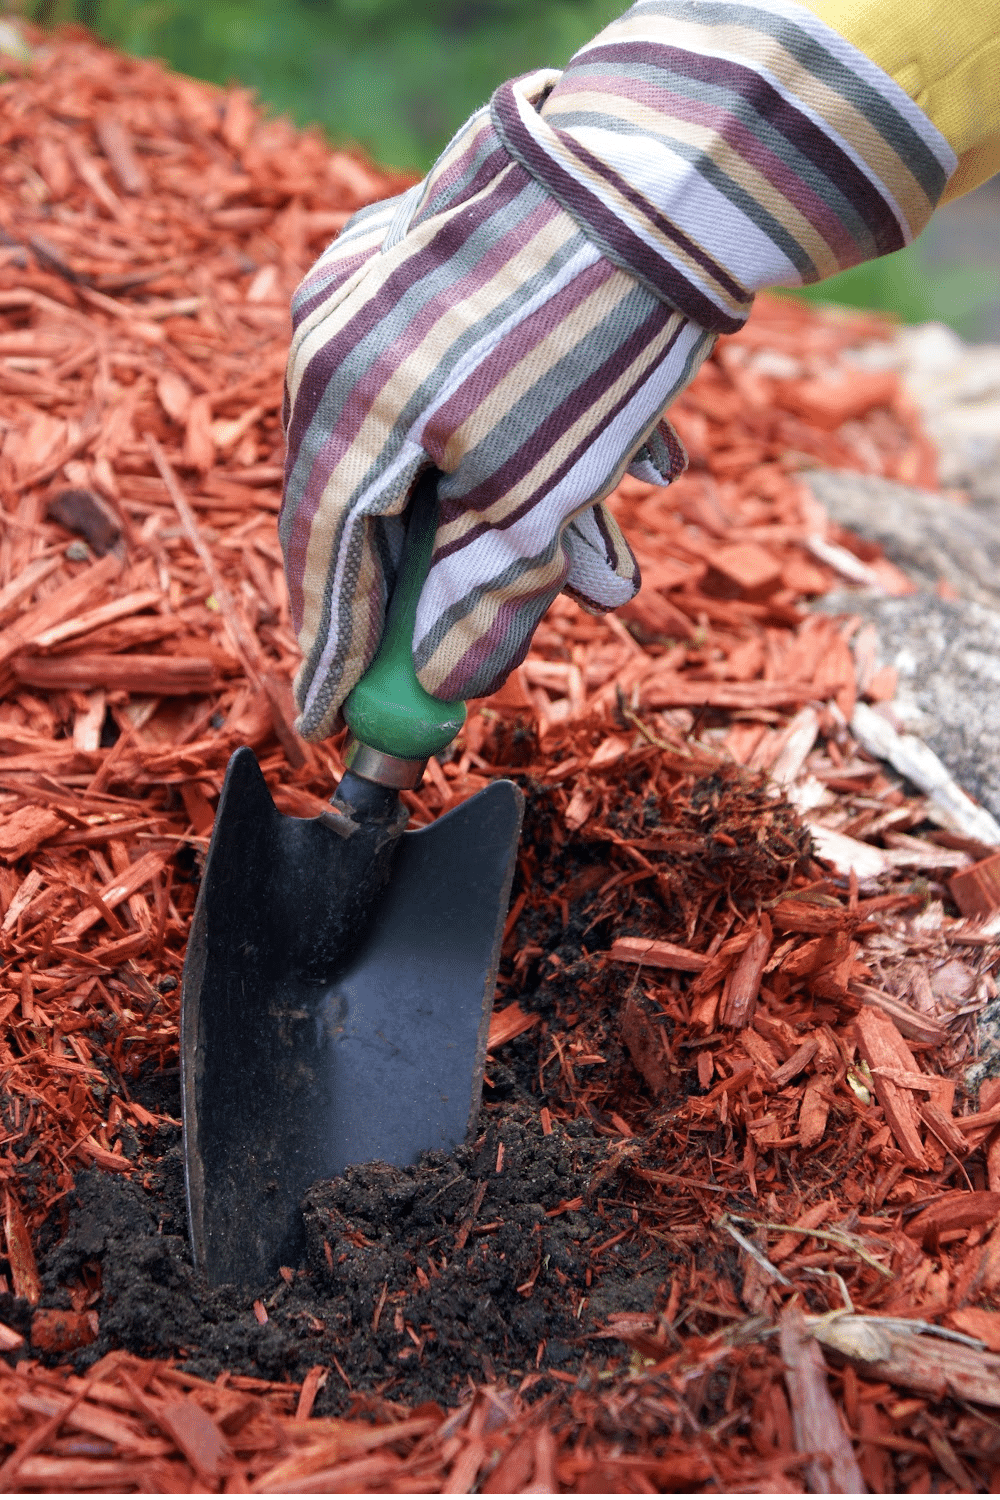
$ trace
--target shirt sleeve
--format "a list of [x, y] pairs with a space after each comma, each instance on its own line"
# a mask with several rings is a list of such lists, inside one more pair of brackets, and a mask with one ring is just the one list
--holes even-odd
[[908, 94], [947, 140], [959, 160], [942, 196], [944, 202], [969, 192], [1000, 171], [1000, 0], [904, 0], [802, 0], [809, 10], [868, 57]]

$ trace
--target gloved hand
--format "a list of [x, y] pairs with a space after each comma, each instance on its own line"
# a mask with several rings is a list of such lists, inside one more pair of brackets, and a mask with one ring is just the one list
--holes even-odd
[[638, 568], [603, 500], [627, 469], [664, 484], [683, 467], [683, 452], [660, 415], [710, 352], [717, 334], [740, 327], [758, 287], [814, 279], [903, 244], [929, 215], [955, 161], [946, 142], [892, 79], [794, 0], [735, 7], [726, 0], [642, 0], [572, 60], [564, 75], [545, 71], [505, 86], [462, 128], [422, 184], [355, 215], [296, 291], [286, 395], [288, 454], [280, 528], [294, 620], [305, 658], [296, 682], [302, 734], [317, 740], [336, 729], [340, 706], [376, 651], [402, 540], [401, 516], [415, 475], [430, 462], [442, 470], [438, 532], [414, 632], [414, 663], [424, 689], [445, 700], [486, 695], [524, 658], [537, 622], [561, 588], [597, 612], [628, 602], [639, 586]]
[[[400, 515], [417, 472], [432, 461], [440, 470], [438, 539], [417, 614], [413, 659], [424, 688], [445, 700], [490, 694], [525, 655], [536, 624], [563, 587], [595, 611], [626, 603], [639, 588], [638, 568], [612, 516], [598, 501], [614, 488], [634, 453], [653, 482], [666, 483], [684, 464], [679, 444], [669, 431], [653, 431], [666, 403], [707, 353], [713, 340], [603, 256], [571, 218], [505, 149], [486, 108], [471, 119], [418, 189], [357, 213], [299, 288], [292, 308], [297, 328], [289, 362], [286, 494], [280, 525], [294, 619], [306, 657], [296, 684], [303, 734], [318, 739], [335, 728], [337, 710], [377, 649], [402, 537]], [[559, 76], [546, 73], [520, 86], [534, 99]]]

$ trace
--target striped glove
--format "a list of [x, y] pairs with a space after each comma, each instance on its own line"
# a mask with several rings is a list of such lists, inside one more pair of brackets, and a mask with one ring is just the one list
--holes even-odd
[[441, 469], [437, 540], [415, 620], [414, 662], [424, 689], [445, 700], [489, 695], [524, 657], [539, 619], [561, 589], [595, 612], [627, 603], [640, 586], [637, 565], [603, 501], [626, 471], [665, 484], [683, 468], [683, 452], [661, 413], [692, 377], [720, 334], [741, 327], [758, 287], [811, 281], [906, 244], [928, 219], [956, 162], [949, 145], [905, 92], [874, 63], [794, 0], [641, 0], [557, 72], [545, 71], [505, 85], [459, 132], [425, 180], [401, 196], [358, 212], [305, 278], [293, 301], [294, 334], [286, 385], [287, 464], [280, 532], [295, 624], [305, 658], [296, 681], [301, 733], [316, 740], [335, 731], [341, 704], [376, 652], [403, 538], [402, 516], [414, 477], [429, 463]]

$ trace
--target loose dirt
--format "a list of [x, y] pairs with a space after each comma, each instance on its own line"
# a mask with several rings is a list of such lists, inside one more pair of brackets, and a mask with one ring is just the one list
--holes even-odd
[[[708, 885], [751, 908], [808, 865], [808, 843], [792, 810], [769, 794], [766, 777], [732, 766], [705, 767], [652, 748], [609, 786], [599, 818], [563, 840], [551, 789], [522, 773], [529, 806], [514, 897], [530, 890], [533, 902], [511, 932], [498, 990], [537, 1023], [512, 1040], [488, 1066], [479, 1137], [452, 1155], [431, 1154], [407, 1170], [376, 1164], [354, 1168], [341, 1180], [316, 1184], [303, 1203], [307, 1250], [303, 1264], [285, 1268], [277, 1286], [209, 1289], [194, 1269], [188, 1244], [180, 1130], [165, 1125], [141, 1146], [134, 1131], [124, 1145], [140, 1170], [129, 1180], [94, 1169], [80, 1173], [45, 1237], [56, 1240], [41, 1260], [42, 1308], [71, 1310], [84, 1287], [99, 1321], [99, 1337], [72, 1356], [81, 1373], [114, 1349], [181, 1361], [185, 1369], [210, 1380], [224, 1371], [276, 1381], [300, 1381], [316, 1363], [338, 1370], [319, 1396], [317, 1411], [345, 1411], [357, 1388], [408, 1404], [456, 1404], [477, 1381], [522, 1381], [538, 1370], [577, 1373], [597, 1356], [623, 1355], [621, 1343], [594, 1340], [611, 1315], [662, 1309], [682, 1246], [636, 1236], [626, 1144], [609, 1111], [647, 1128], [670, 1099], [651, 1096], [621, 1040], [622, 1014], [632, 982], [625, 970], [607, 971], [602, 956], [614, 932], [685, 937], [684, 896]], [[541, 1052], [562, 1052], [538, 1039], [563, 1036], [579, 1067], [601, 1066], [601, 1084], [580, 1118], [566, 1118], [571, 1070], [548, 1078]], [[641, 844], [660, 883], [669, 877], [677, 887], [618, 883], [607, 893], [606, 845], [615, 838]], [[132, 1097], [153, 1114], [180, 1115], [178, 1070], [148, 1069], [131, 1087]], [[0, 1319], [30, 1335], [30, 1307], [9, 1297], [0, 1304]], [[673, 1070], [676, 1097], [700, 1090], [696, 1072]], [[575, 1041], [583, 1006], [588, 1052]], [[53, 1364], [66, 1354], [38, 1352]]]
[[5, 67], [0, 259], [0, 1130], [0, 1483], [48, 1490], [686, 1490], [779, 1491], [829, 1487], [812, 1454], [828, 1454], [848, 1489], [973, 1489], [1000, 1482], [1000, 1083], [987, 1075], [976, 1100], [962, 1091], [1000, 951], [991, 913], [997, 859], [859, 745], [850, 728], [859, 701], [892, 717], [896, 683], [859, 618], [810, 611], [842, 576], [905, 595], [914, 584], [877, 549], [830, 522], [801, 479], [814, 464], [936, 489], [935, 453], [892, 372], [859, 370], [851, 352], [886, 334], [884, 323], [760, 299], [744, 331], [723, 341], [670, 414], [690, 455], [690, 470], [666, 491], [626, 478], [610, 500], [645, 580], [633, 604], [601, 621], [559, 598], [536, 633], [529, 657], [406, 801], [419, 828], [504, 774], [522, 781], [530, 803], [502, 959], [478, 1138], [462, 1153], [403, 1172], [368, 1166], [309, 1194], [305, 1260], [258, 1289], [206, 1291], [187, 1256], [178, 1120], [178, 984], [197, 883], [228, 755], [250, 743], [281, 812], [315, 817], [343, 770], [338, 741], [308, 747], [295, 736], [289, 682], [297, 661], [274, 529], [281, 482], [280, 400], [291, 287], [352, 210], [405, 184], [257, 112], [245, 90], [218, 91], [112, 53], [74, 32]]
[[[65, 1285], [100, 1277], [100, 1338], [73, 1358], [81, 1371], [112, 1349], [124, 1348], [146, 1357], [176, 1356], [192, 1372], [212, 1379], [224, 1370], [278, 1381], [300, 1381], [317, 1362], [338, 1370], [339, 1379], [327, 1383], [317, 1410], [344, 1411], [355, 1388], [414, 1405], [430, 1399], [454, 1406], [475, 1382], [522, 1377], [542, 1365], [578, 1372], [588, 1351], [587, 1338], [612, 1309], [653, 1306], [663, 1264], [641, 1267], [635, 1247], [605, 1251], [610, 1268], [586, 1284], [593, 1251], [632, 1224], [628, 1212], [599, 1200], [591, 1189], [595, 1174], [607, 1165], [607, 1144], [583, 1121], [542, 1136], [536, 1113], [521, 1105], [487, 1108], [479, 1140], [452, 1156], [435, 1156], [406, 1171], [377, 1164], [353, 1169], [341, 1180], [316, 1185], [304, 1203], [309, 1247], [304, 1265], [287, 1269], [288, 1281], [255, 1290], [268, 1321], [259, 1323], [246, 1290], [207, 1290], [192, 1267], [185, 1231], [180, 1141], [148, 1173], [149, 1188], [92, 1170], [78, 1176], [66, 1234], [42, 1262], [44, 1305], [70, 1307]], [[24, 1323], [24, 1309], [7, 1303], [7, 1321]]]

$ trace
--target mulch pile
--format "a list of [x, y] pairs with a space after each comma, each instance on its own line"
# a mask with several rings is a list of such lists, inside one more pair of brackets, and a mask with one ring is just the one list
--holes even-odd
[[961, 1080], [976, 1051], [976, 1013], [994, 997], [1000, 930], [970, 868], [994, 851], [942, 825], [934, 806], [857, 744], [849, 727], [859, 697], [890, 716], [895, 683], [859, 620], [811, 612], [807, 604], [847, 578], [902, 593], [912, 585], [878, 550], [832, 527], [801, 479], [812, 464], [854, 469], [935, 488], [934, 454], [891, 374], [864, 372], [849, 352], [887, 332], [879, 320], [761, 299], [745, 331], [724, 341], [672, 414], [692, 464], [669, 492], [626, 479], [612, 502], [643, 566], [643, 593], [615, 618], [593, 619], [562, 598], [550, 610], [527, 661], [408, 799], [418, 825], [504, 774], [519, 779], [530, 799], [494, 1017], [480, 1138], [454, 1159], [400, 1172], [364, 1168], [309, 1195], [307, 1264], [223, 1313], [234, 1333], [230, 1363], [187, 1342], [155, 1348], [122, 1324], [125, 1247], [80, 1227], [115, 1195], [153, 1218], [142, 1244], [153, 1282], [198, 1301], [176, 1207], [178, 983], [199, 874], [229, 753], [252, 744], [280, 809], [309, 817], [321, 809], [341, 768], [337, 742], [308, 747], [294, 733], [289, 683], [296, 661], [275, 534], [282, 453], [279, 414], [290, 289], [354, 208], [404, 183], [258, 112], [245, 90], [220, 91], [65, 33], [3, 69], [0, 186], [0, 1149], [6, 1258], [0, 1269], [0, 1489], [334, 1491], [978, 1490], [1000, 1481], [1000, 1083], [969, 1097]]

